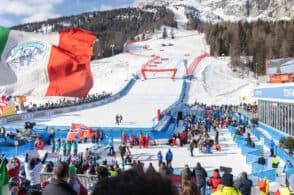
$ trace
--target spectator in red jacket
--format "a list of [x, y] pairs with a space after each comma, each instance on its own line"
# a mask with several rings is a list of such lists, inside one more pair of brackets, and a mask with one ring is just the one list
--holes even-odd
[[148, 134], [144, 137], [144, 147], [147, 148], [149, 147], [149, 142], [150, 138]]
[[19, 169], [21, 164], [19, 159], [15, 157], [13, 158], [12, 158], [10, 162], [7, 165], [8, 174], [9, 178], [18, 177], [19, 173]]
[[218, 168], [217, 170], [216, 168], [213, 173], [213, 176], [209, 178], [208, 182], [207, 182], [210, 187], [211, 185], [212, 191], [213, 192], [215, 192], [217, 190], [218, 184], [219, 186], [222, 182], [219, 172]]
[[144, 145], [144, 137], [141, 133], [138, 138], [139, 142], [139, 146], [141, 149]]
[[131, 147], [134, 146], [135, 142], [135, 138], [134, 138], [133, 134], [130, 134], [129, 139], [130, 145]]
[[122, 144], [126, 145], [127, 143], [127, 136], [125, 132], [123, 130], [121, 137]]

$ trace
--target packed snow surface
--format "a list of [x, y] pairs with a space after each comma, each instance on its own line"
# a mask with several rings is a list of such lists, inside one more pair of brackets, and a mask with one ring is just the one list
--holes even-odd
[[[120, 99], [109, 104], [84, 110], [51, 116], [51, 118], [38, 118], [33, 120], [40, 125], [70, 126], [72, 122], [81, 123], [91, 126], [98, 127], [96, 126], [111, 127], [115, 127], [115, 114], [122, 114], [123, 118], [123, 121], [120, 127], [151, 127], [155, 124], [152, 120], [156, 115], [157, 109], [164, 110], [178, 99], [183, 80], [159, 79], [151, 79], [147, 81], [149, 82], [138, 80], [128, 94]], [[16, 124], [23, 124], [23, 122], [17, 122]]]
[[194, 75], [194, 79], [190, 83], [190, 88], [188, 96], [186, 96], [186, 100], [188, 103], [192, 103], [196, 101], [211, 105], [212, 104], [220, 105], [223, 104], [233, 104], [237, 105], [241, 102], [250, 102], [254, 101], [253, 94], [253, 89], [256, 84], [255, 80], [252, 76], [248, 75], [242, 75], [245, 77], [241, 79], [239, 73], [232, 71], [230, 67], [230, 62], [229, 58], [223, 58], [207, 57], [200, 63], [196, 70]]

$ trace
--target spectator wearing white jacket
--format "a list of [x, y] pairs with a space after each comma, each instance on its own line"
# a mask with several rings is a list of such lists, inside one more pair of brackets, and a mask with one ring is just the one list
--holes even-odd
[[26, 175], [26, 179], [30, 181], [30, 191], [38, 191], [41, 189], [40, 182], [41, 184], [40, 178], [40, 174], [43, 168], [43, 166], [46, 160], [48, 153], [45, 153], [45, 155], [42, 160], [42, 161], [38, 158], [33, 158], [29, 159], [29, 155], [30, 154], [26, 153], [24, 166]]

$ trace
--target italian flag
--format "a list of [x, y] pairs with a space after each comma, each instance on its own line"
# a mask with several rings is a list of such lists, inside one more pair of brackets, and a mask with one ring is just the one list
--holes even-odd
[[25, 32], [8, 29], [0, 26], [0, 94], [13, 95], [49, 96], [85, 97], [93, 85], [93, 77], [90, 66], [90, 62], [93, 52], [93, 44], [96, 39], [96, 34], [82, 29], [74, 28], [63, 30], [57, 33], [50, 33], [46, 34]]

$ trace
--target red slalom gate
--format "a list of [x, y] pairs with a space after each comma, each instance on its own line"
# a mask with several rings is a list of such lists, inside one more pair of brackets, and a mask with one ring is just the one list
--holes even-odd
[[146, 81], [146, 78], [147, 80], [145, 72], [173, 72], [172, 79], [175, 79], [175, 76], [177, 72], [177, 69], [176, 68], [168, 69], [158, 69], [146, 68], [142, 68], [141, 73], [143, 77]]

